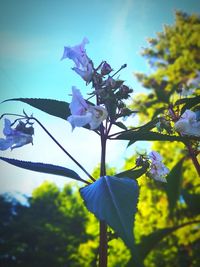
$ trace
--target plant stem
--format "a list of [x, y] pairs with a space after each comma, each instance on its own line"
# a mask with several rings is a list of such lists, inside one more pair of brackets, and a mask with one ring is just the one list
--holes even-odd
[[[99, 227], [100, 232], [100, 236], [99, 253], [99, 267], [107, 267], [107, 246], [108, 248], [107, 241], [108, 243], [107, 236], [107, 225], [105, 221], [100, 221], [100, 229]], [[105, 161], [106, 155], [106, 143], [107, 137], [104, 132], [104, 128], [102, 124], [100, 127], [101, 137], [101, 161], [100, 172], [100, 176], [105, 176], [106, 174], [106, 159]]]
[[[72, 161], [74, 161], [75, 164], [78, 165], [78, 166], [92, 181], [96, 181], [95, 180], [85, 169], [76, 159], [71, 156], [68, 151], [63, 148], [63, 147], [51, 134], [43, 125], [40, 121], [33, 117], [30, 117], [30, 119], [32, 119], [36, 121], [41, 127], [49, 136], [57, 145]], [[91, 184], [89, 182], [85, 181], [87, 184]]]
[[189, 144], [186, 145], [189, 153], [190, 157], [191, 158], [194, 165], [199, 176], [200, 176], [200, 165], [194, 152], [191, 145]]

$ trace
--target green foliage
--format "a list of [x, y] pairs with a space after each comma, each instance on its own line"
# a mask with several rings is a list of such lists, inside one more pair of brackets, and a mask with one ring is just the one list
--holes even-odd
[[[188, 156], [188, 151], [183, 142], [154, 142], [153, 150], [158, 151], [163, 157], [165, 161], [165, 165], [172, 170], [169, 176], [168, 183], [166, 187], [164, 185], [144, 177], [138, 179], [140, 187], [140, 194], [134, 230], [136, 239], [141, 248], [143, 245], [141, 240], [146, 240], [146, 245], [150, 248], [152, 242], [148, 242], [148, 237], [154, 236], [158, 233], [167, 233], [168, 229], [175, 229], [177, 226], [198, 221], [194, 224], [188, 225], [170, 233], [168, 236], [164, 235], [157, 246], [152, 249], [145, 259], [144, 264], [149, 267], [192, 266], [197, 267], [200, 261], [200, 258], [197, 251], [200, 247], [200, 237], [199, 223], [200, 215], [197, 201], [200, 195], [200, 181], [196, 171], [191, 160]], [[182, 12], [176, 12], [176, 20], [174, 25], [164, 27], [163, 33], [157, 33], [157, 37], [149, 40], [149, 46], [143, 50], [143, 54], [150, 64], [151, 70], [151, 74], [137, 73], [136, 75], [139, 80], [147, 90], [147, 94], [139, 94], [133, 101], [132, 108], [139, 110], [139, 118], [142, 123], [149, 121], [151, 118], [155, 119], [158, 115], [165, 117], [169, 115], [168, 110], [170, 106], [174, 108], [176, 114], [181, 114], [187, 109], [198, 109], [199, 101], [199, 96], [195, 96], [181, 99], [178, 90], [181, 87], [189, 88], [187, 84], [190, 79], [195, 78], [200, 68], [199, 48], [200, 48], [199, 36], [200, 24], [200, 18], [196, 15], [188, 15]], [[127, 160], [126, 169], [130, 169], [135, 158], [134, 156]], [[195, 147], [195, 139], [190, 144]], [[174, 212], [170, 214], [170, 209]], [[162, 135], [167, 136], [163, 132]]]
[[187, 82], [192, 78], [196, 78], [196, 73], [200, 68], [200, 57], [199, 53], [200, 45], [199, 39], [200, 23], [200, 19], [198, 15], [189, 15], [180, 11], [176, 11], [175, 24], [170, 26], [165, 24], [163, 32], [158, 32], [156, 38], [148, 38], [149, 47], [144, 49], [142, 53], [149, 63], [151, 68], [151, 74], [149, 75], [142, 73], [136, 73], [137, 78], [139, 79], [145, 88], [151, 90], [150, 94], [142, 98], [146, 102], [136, 100], [134, 104], [139, 108], [141, 112], [145, 110], [147, 114], [151, 114], [146, 110], [151, 107], [154, 111], [163, 105], [166, 106], [167, 103], [170, 103], [172, 94], [181, 86], [187, 86]]
[[167, 183], [165, 187], [166, 192], [167, 194], [169, 205], [170, 214], [171, 213], [172, 213], [179, 198], [182, 185], [182, 167], [184, 158], [182, 158], [172, 169], [165, 179], [167, 179]]
[[79, 261], [78, 249], [80, 244], [93, 237], [85, 232], [85, 226], [88, 219], [87, 210], [82, 206], [82, 201], [75, 186], [66, 185], [61, 192], [54, 184], [45, 182], [33, 192], [32, 198], [28, 199], [28, 206], [24, 206], [19, 203], [14, 203], [8, 202], [1, 198], [0, 212], [1, 214], [1, 224], [0, 265], [11, 267], [18, 266], [22, 267], [28, 266], [32, 267], [41, 266], [59, 267], [68, 266], [80, 266]]

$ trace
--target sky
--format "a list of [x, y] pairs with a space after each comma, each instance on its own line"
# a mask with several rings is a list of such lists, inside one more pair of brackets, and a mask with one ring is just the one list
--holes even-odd
[[[86, 46], [87, 53], [96, 66], [104, 59], [116, 70], [126, 62], [127, 68], [120, 72], [120, 78], [126, 81], [125, 84], [134, 89], [134, 93], [143, 92], [144, 88], [139, 84], [133, 74], [135, 72], [151, 72], [150, 68], [140, 54], [143, 47], [147, 46], [147, 37], [156, 37], [156, 33], [162, 31], [164, 24], [174, 24], [174, 10], [182, 10], [189, 13], [200, 13], [200, 2], [195, 0], [170, 0], [166, 1], [150, 0], [75, 0], [71, 1], [65, 0], [54, 1], [40, 0], [0, 0], [1, 7], [0, 12], [0, 83], [1, 87], [0, 94], [0, 102], [6, 99], [22, 97], [49, 98], [71, 102], [70, 94], [72, 86], [78, 86], [85, 98], [91, 89], [90, 85], [86, 87], [84, 81], [71, 70], [73, 62], [65, 60], [61, 61], [64, 46], [73, 46], [80, 43], [84, 37], [88, 38], [90, 43]], [[0, 114], [8, 112], [22, 114], [23, 109], [29, 114], [34, 114], [66, 149], [90, 172], [98, 165], [100, 158], [100, 150], [99, 139], [94, 132], [83, 129], [76, 129], [72, 132], [69, 123], [57, 118], [52, 117], [27, 105], [16, 102], [0, 103]], [[78, 168], [53, 142], [39, 127], [35, 125], [34, 145], [28, 145], [12, 151], [0, 151], [0, 156], [32, 161], [51, 163], [70, 168], [78, 172], [82, 178], [87, 178]], [[26, 194], [30, 195], [33, 189], [40, 185], [44, 180], [53, 181], [61, 188], [68, 179], [61, 177], [31, 172], [0, 162], [0, 193], [7, 192]], [[110, 166], [122, 167], [125, 159], [134, 152], [134, 147], [126, 148], [126, 143], [118, 141], [108, 143], [107, 160]], [[2, 132], [4, 121], [0, 120], [0, 137], [4, 137]]]

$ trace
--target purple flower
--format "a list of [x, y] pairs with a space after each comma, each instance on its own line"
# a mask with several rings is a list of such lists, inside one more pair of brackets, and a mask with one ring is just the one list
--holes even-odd
[[108, 114], [107, 115], [107, 110], [103, 107], [99, 106], [95, 106], [87, 104], [80, 92], [80, 90], [73, 86], [72, 89], [72, 101], [69, 106], [72, 115], [67, 118], [67, 120], [72, 126], [72, 130], [76, 127], [81, 127], [87, 125], [85, 124], [89, 124], [91, 129], [93, 130], [98, 128], [102, 121], [106, 119]]
[[74, 61], [75, 65], [72, 69], [78, 74], [88, 83], [91, 81], [93, 73], [93, 66], [92, 62], [89, 58], [86, 53], [85, 46], [89, 42], [87, 38], [84, 38], [81, 44], [77, 45], [73, 47], [64, 47], [64, 52], [62, 57], [61, 60], [68, 58]]
[[196, 114], [196, 113], [190, 110], [186, 110], [181, 116], [179, 120], [175, 123], [174, 127], [176, 131], [181, 133], [183, 135], [196, 136], [200, 136], [200, 121], [197, 121]]
[[151, 161], [150, 165], [150, 169], [148, 173], [148, 175], [149, 177], [154, 179], [155, 180], [163, 182], [167, 182], [165, 178], [165, 176], [169, 173], [169, 169], [162, 163], [162, 157], [158, 152], [154, 151], [151, 151], [148, 156]]
[[[33, 140], [32, 136], [33, 132], [33, 128], [32, 127], [28, 128], [25, 128], [24, 123], [22, 122], [14, 129], [11, 128], [11, 123], [9, 119], [5, 119], [4, 122], [5, 123], [4, 127], [3, 132], [6, 138], [5, 139], [1, 138], [0, 139], [0, 150], [5, 150], [9, 148], [11, 148], [11, 150], [18, 147], [21, 147], [27, 144], [32, 143], [33, 145]], [[28, 133], [30, 128], [31, 128], [31, 133]], [[23, 130], [20, 130], [20, 128], [22, 129], [23, 127]], [[21, 126], [23, 125], [24, 127]]]

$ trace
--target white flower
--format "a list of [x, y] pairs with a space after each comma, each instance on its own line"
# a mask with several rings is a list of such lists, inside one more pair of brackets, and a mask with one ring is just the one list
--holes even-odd
[[162, 157], [158, 152], [154, 151], [152, 151], [148, 156], [151, 161], [150, 165], [150, 169], [148, 173], [148, 175], [149, 177], [154, 179], [155, 180], [163, 182], [167, 182], [166, 178], [164, 177], [169, 173], [169, 169], [162, 163]]
[[200, 121], [198, 121], [197, 122], [196, 113], [190, 110], [186, 110], [181, 116], [179, 120], [175, 123], [174, 128], [177, 132], [179, 132], [183, 135], [196, 136], [200, 136]]
[[93, 65], [86, 53], [85, 46], [89, 42], [87, 38], [84, 38], [81, 44], [77, 45], [73, 47], [64, 47], [64, 52], [62, 57], [61, 60], [67, 58], [68, 58], [74, 61], [75, 65], [76, 66], [71, 69], [73, 70], [78, 74], [88, 83], [91, 81], [93, 73]]
[[15, 148], [21, 147], [27, 144], [32, 143], [33, 145], [33, 141], [32, 134], [25, 133], [19, 130], [11, 128], [11, 123], [9, 119], [5, 119], [4, 121], [5, 125], [3, 131], [4, 134], [6, 138], [0, 138], [0, 150], [5, 150], [9, 148], [11, 148], [11, 150]]
[[108, 114], [106, 109], [103, 107], [90, 105], [85, 101], [80, 92], [80, 90], [73, 86], [72, 89], [72, 101], [69, 106], [72, 115], [67, 118], [68, 122], [72, 125], [72, 130], [76, 127], [81, 127], [87, 125], [85, 124], [89, 124], [91, 130], [97, 129], [100, 125], [102, 121], [106, 119]]

